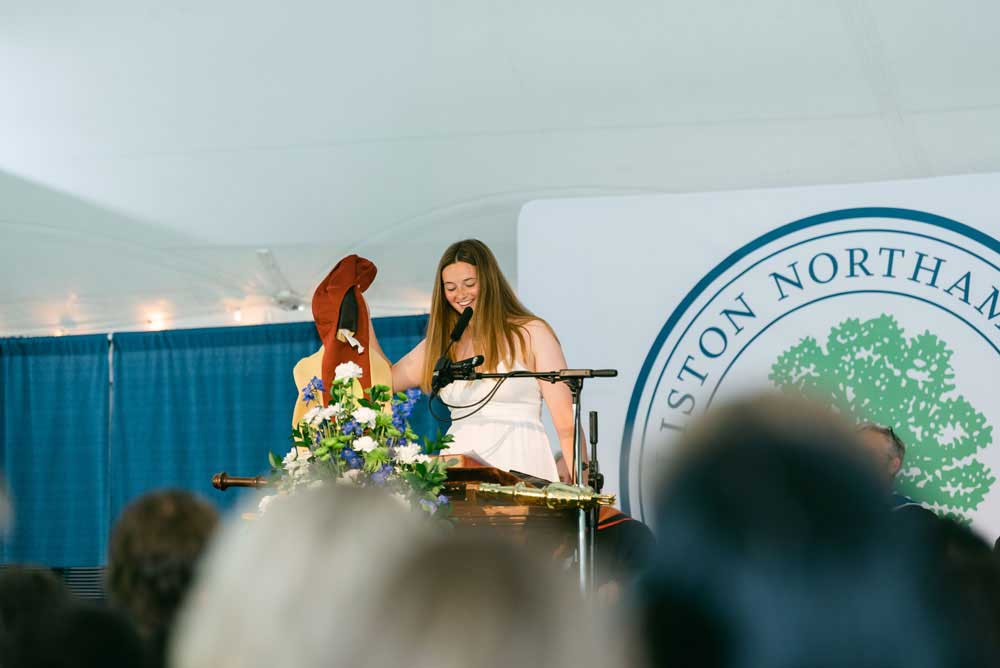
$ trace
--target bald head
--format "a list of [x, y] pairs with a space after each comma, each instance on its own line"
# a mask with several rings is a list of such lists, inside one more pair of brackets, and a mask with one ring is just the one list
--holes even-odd
[[879, 468], [889, 480], [893, 480], [901, 469], [905, 453], [905, 446], [893, 429], [881, 426], [874, 423], [864, 423], [859, 427], [858, 432], [862, 442], [873, 455]]

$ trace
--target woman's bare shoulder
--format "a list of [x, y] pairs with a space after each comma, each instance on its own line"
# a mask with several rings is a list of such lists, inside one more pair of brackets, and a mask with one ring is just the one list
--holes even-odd
[[534, 340], [544, 340], [556, 337], [551, 325], [544, 320], [536, 317], [534, 318], [527, 318], [513, 324], [519, 327], [529, 335]]

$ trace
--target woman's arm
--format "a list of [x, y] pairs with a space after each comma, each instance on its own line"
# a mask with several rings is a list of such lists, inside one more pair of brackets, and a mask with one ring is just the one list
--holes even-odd
[[392, 383], [394, 392], [404, 391], [413, 387], [419, 387], [422, 381], [426, 351], [426, 339], [423, 339], [417, 346], [392, 366]]
[[[542, 395], [553, 421], [559, 440], [561, 449], [571, 480], [563, 482], [571, 482], [575, 474], [575, 458], [573, 448], [573, 439], [574, 417], [572, 406], [572, 396], [566, 383], [551, 383], [544, 381], [539, 381]], [[567, 365], [562, 349], [554, 334], [547, 325], [539, 321], [532, 321], [525, 326], [529, 336], [529, 358], [533, 363], [534, 371], [550, 371], [564, 369]], [[581, 430], [581, 443], [583, 438]]]

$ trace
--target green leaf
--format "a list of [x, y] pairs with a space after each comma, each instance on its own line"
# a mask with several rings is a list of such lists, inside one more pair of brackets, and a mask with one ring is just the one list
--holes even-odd
[[366, 453], [363, 453], [364, 465], [365, 472], [373, 473], [390, 461], [388, 448], [384, 446], [379, 446]]
[[857, 419], [893, 427], [908, 447], [897, 482], [899, 491], [944, 513], [963, 518], [978, 509], [996, 482], [996, 476], [978, 456], [992, 444], [992, 428], [985, 416], [955, 389], [961, 390], [952, 365], [952, 352], [947, 343], [928, 330], [909, 338], [891, 315], [884, 314], [867, 320], [848, 318], [830, 328], [825, 351], [814, 338], [806, 338], [782, 353], [772, 365], [770, 380], [786, 393], [803, 394]]
[[271, 466], [275, 469], [283, 469], [282, 459], [278, 457], [274, 452], [268, 451], [268, 458]]

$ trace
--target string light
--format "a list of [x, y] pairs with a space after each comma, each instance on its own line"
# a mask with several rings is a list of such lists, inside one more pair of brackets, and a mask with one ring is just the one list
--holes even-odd
[[164, 329], [165, 325], [165, 317], [163, 313], [159, 312], [149, 313], [147, 317], [147, 329], [154, 331], [158, 331]]

